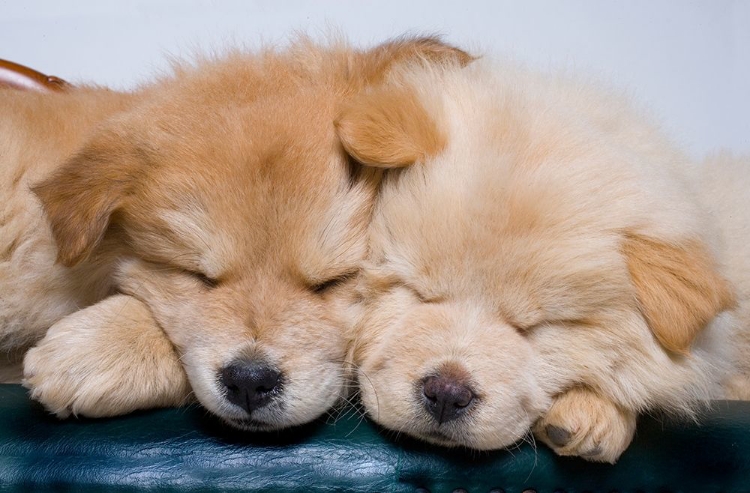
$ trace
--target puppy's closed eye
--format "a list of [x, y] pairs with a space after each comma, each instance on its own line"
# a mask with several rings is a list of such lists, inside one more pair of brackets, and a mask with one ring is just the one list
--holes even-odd
[[199, 283], [203, 287], [209, 290], [214, 289], [220, 285], [220, 280], [214, 277], [212, 277], [199, 270], [193, 268], [189, 268], [185, 266], [176, 265], [162, 260], [144, 259], [144, 261], [148, 264], [157, 272], [164, 272], [186, 276], [191, 278]]
[[414, 287], [413, 285], [406, 283], [402, 283], [401, 285], [408, 289], [421, 303], [429, 304], [438, 303], [444, 301], [445, 297], [443, 296], [432, 293], [427, 293]]
[[316, 294], [324, 294], [334, 288], [341, 285], [356, 276], [357, 272], [351, 271], [322, 281], [309, 283], [309, 289]]
[[562, 329], [576, 327], [597, 327], [596, 321], [580, 318], [582, 319], [562, 319], [542, 319], [530, 320], [506, 319], [506, 322], [520, 333], [527, 334], [538, 329], [541, 329], [549, 327], [562, 328]]
[[388, 292], [397, 289], [403, 289], [412, 294], [414, 298], [421, 303], [438, 303], [446, 300], [446, 296], [437, 292], [429, 292], [425, 286], [418, 286], [422, 283], [416, 283], [404, 280], [401, 276], [388, 272], [380, 272], [375, 269], [366, 271], [364, 278], [370, 290], [382, 292]]
[[184, 272], [192, 277], [201, 283], [205, 287], [210, 290], [218, 287], [219, 283], [219, 279], [212, 278], [207, 275], [203, 273], [198, 271], [188, 270], [183, 269], [183, 273]]

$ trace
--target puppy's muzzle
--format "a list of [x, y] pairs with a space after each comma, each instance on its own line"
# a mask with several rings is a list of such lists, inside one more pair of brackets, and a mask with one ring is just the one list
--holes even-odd
[[242, 408], [251, 415], [255, 411], [269, 404], [282, 393], [283, 381], [282, 374], [263, 361], [237, 360], [220, 370], [220, 382], [226, 389], [226, 400]]

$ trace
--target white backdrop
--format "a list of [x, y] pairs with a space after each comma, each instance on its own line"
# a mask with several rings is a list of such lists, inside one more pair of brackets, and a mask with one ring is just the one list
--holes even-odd
[[70, 80], [93, 82], [121, 89], [130, 88], [166, 66], [166, 55], [187, 55], [196, 49], [216, 49], [229, 44], [256, 46], [261, 42], [282, 42], [295, 29], [317, 34], [335, 27], [358, 44], [371, 44], [404, 32], [444, 34], [447, 40], [478, 52], [507, 54], [541, 67], [565, 66], [610, 80], [615, 86], [629, 90], [659, 116], [668, 132], [696, 157], [719, 147], [750, 153], [750, 0], [510, 0], [486, 1], [402, 0], [362, 1], [326, 0], [311, 1], [291, 0], [134, 0], [129, 2], [113, 0], [0, 0], [0, 56]]

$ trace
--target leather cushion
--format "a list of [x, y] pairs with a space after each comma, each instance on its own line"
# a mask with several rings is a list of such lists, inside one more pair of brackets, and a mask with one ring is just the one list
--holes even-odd
[[589, 463], [577, 458], [559, 458], [541, 444], [536, 449], [527, 443], [511, 450], [486, 453], [436, 448], [407, 439], [393, 440], [393, 435], [378, 428], [350, 408], [335, 422], [330, 419], [285, 432], [262, 434], [243, 433], [224, 426], [198, 406], [142, 412], [119, 418], [95, 420], [77, 419], [59, 421], [27, 398], [25, 389], [16, 385], [0, 385], [0, 488], [4, 491], [118, 491], [150, 487], [178, 491], [369, 492], [452, 492], [459, 487], [470, 493], [504, 489], [505, 493], [538, 492], [689, 492], [750, 491], [750, 402], [718, 402], [702, 416], [701, 426], [648, 417], [640, 421], [636, 440], [615, 466]]

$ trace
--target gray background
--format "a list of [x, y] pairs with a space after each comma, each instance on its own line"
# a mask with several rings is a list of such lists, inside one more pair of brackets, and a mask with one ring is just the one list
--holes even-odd
[[695, 157], [719, 148], [750, 153], [750, 1], [619, 0], [413, 1], [316, 1], [164, 0], [104, 1], [0, 0], [0, 56], [70, 80], [93, 82], [121, 89], [131, 88], [166, 68], [168, 55], [187, 56], [196, 50], [218, 50], [227, 45], [257, 46], [261, 42], [282, 43], [295, 29], [318, 35], [336, 28], [357, 44], [368, 45], [402, 33], [443, 33], [446, 39], [477, 52], [502, 53], [542, 68], [562, 66], [608, 80], [652, 108], [670, 135]]

